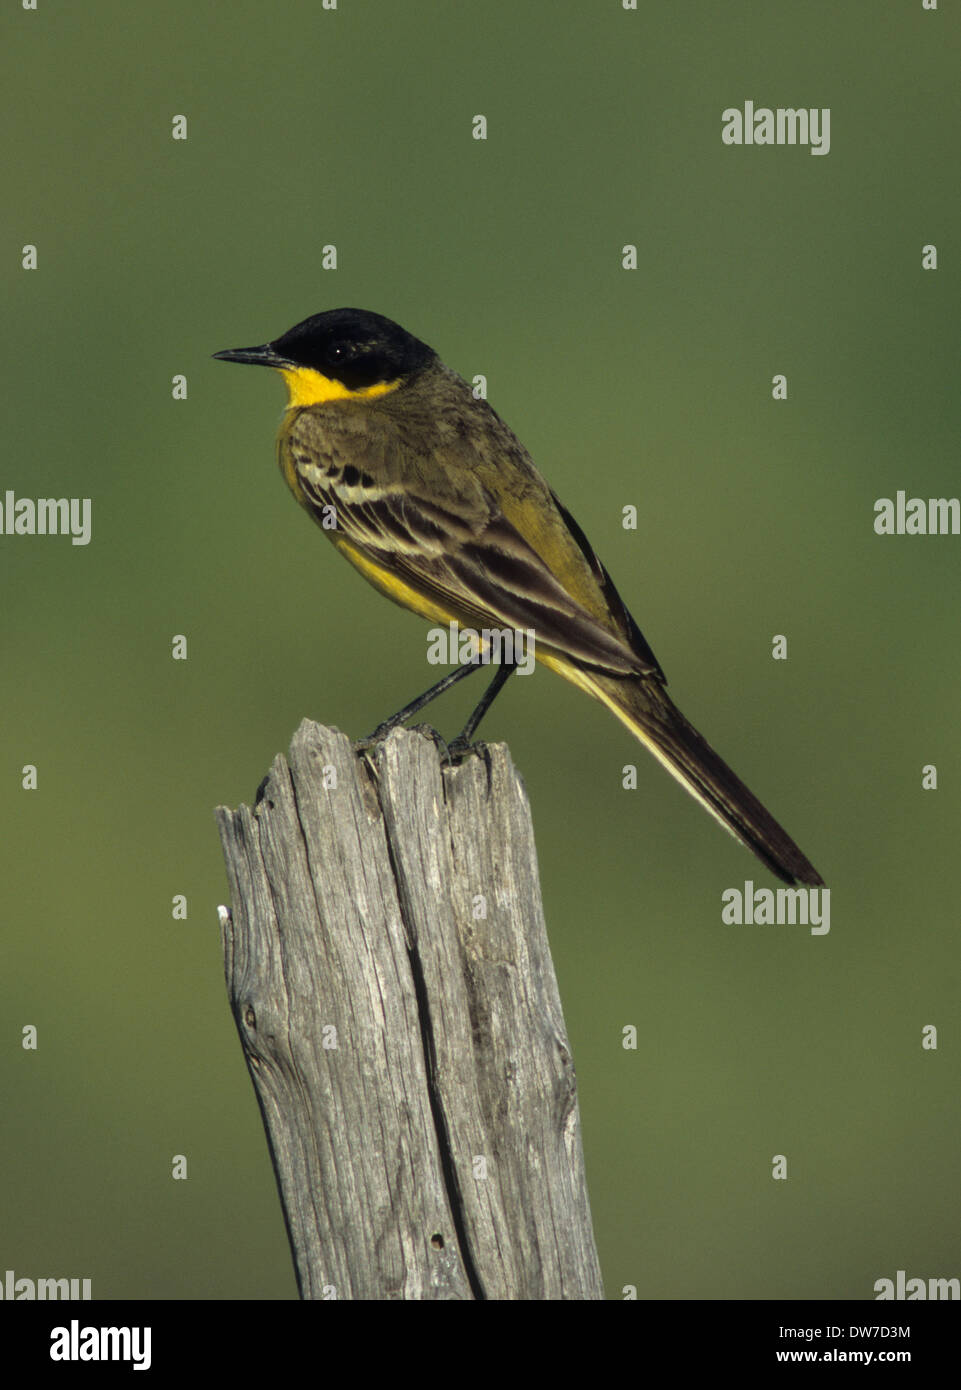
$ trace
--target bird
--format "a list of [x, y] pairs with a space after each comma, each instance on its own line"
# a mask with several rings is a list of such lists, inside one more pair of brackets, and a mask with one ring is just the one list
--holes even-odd
[[[341, 308], [316, 313], [265, 344], [215, 353], [217, 360], [275, 368], [285, 380], [288, 398], [277, 440], [278, 464], [292, 494], [348, 561], [381, 593], [433, 623], [534, 632], [536, 660], [604, 704], [702, 806], [784, 883], [817, 886], [824, 881], [796, 844], [680, 711], [667, 692], [664, 672], [578, 522], [555, 494], [509, 426], [432, 348], [389, 318], [368, 310]], [[515, 665], [503, 661], [456, 744], [464, 749]], [[475, 668], [464, 664], [377, 728], [377, 738]]]

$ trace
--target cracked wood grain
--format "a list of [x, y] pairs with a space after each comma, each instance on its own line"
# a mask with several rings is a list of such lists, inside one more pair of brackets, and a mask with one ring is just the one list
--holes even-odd
[[339, 731], [305, 721], [293, 739], [288, 760], [276, 758], [254, 808], [217, 809], [232, 905], [221, 917], [229, 997], [265, 1126], [303, 1298], [420, 1299], [594, 1299], [603, 1297], [587, 1198], [573, 1067], [544, 925], [531, 820], [524, 788], [504, 745], [480, 745], [455, 766], [445, 765], [433, 739], [418, 731], [396, 730], [361, 755]]

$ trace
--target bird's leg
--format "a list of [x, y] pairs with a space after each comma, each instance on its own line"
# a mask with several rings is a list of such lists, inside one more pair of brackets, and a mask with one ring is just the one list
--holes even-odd
[[[462, 664], [446, 674], [443, 678], [425, 692], [378, 726], [372, 734], [358, 741], [359, 747], [365, 747], [383, 737], [393, 728], [403, 723], [460, 680], [480, 668], [478, 664]], [[477, 720], [483, 714], [486, 705], [483, 701]], [[485, 701], [490, 702], [485, 695]]]
[[511, 675], [517, 668], [517, 663], [512, 661], [500, 664], [490, 684], [459, 735], [448, 746], [449, 755], [456, 756], [463, 753], [470, 745], [479, 723]]

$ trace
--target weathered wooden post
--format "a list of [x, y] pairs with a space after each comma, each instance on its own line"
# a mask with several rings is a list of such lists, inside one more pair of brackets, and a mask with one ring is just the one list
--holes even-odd
[[277, 756], [255, 808], [217, 809], [233, 906], [221, 910], [226, 973], [231, 1004], [265, 1123], [302, 1297], [380, 1299], [602, 1299], [585, 1182], [574, 1074], [545, 930], [528, 801], [505, 745], [480, 745], [452, 768], [429, 735], [398, 729], [362, 754], [338, 731], [305, 721], [293, 739], [288, 760]]

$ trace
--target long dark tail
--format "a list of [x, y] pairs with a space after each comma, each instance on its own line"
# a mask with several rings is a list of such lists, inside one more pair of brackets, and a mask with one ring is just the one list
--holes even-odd
[[601, 700], [722, 825], [751, 850], [779, 878], [790, 884], [821, 885], [824, 881], [791, 838], [675, 706], [658, 681], [637, 677], [610, 677], [571, 667], [562, 670], [559, 664], [554, 668]]

